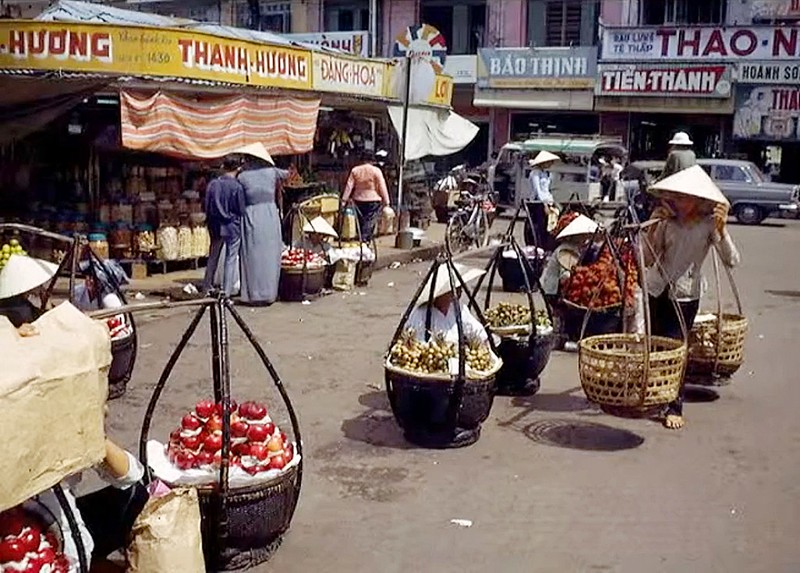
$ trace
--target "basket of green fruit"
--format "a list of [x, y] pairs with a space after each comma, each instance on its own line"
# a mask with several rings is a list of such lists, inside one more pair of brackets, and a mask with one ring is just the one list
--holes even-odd
[[[469, 305], [458, 302], [458, 295], [465, 290], [466, 282], [482, 272], [455, 265], [449, 258], [436, 261], [414, 297], [392, 340], [384, 364], [386, 388], [393, 413], [407, 440], [423, 447], [446, 448], [467, 446], [478, 440], [482, 423], [489, 416], [495, 393], [495, 379], [503, 364], [483, 324], [483, 316], [471, 296], [471, 306], [478, 316], [473, 316]], [[426, 304], [418, 305], [422, 294], [427, 288]]]
[[[497, 348], [503, 364], [497, 375], [497, 393], [503, 395], [531, 395], [537, 392], [540, 386], [540, 376], [548, 363], [555, 340], [551, 311], [545, 300], [542, 307], [537, 310], [532, 285], [527, 284], [524, 293], [526, 303], [504, 301], [492, 306], [493, 279], [504, 252], [510, 249], [517, 251], [521, 249], [512, 236], [506, 245], [499, 247], [489, 263], [484, 276], [489, 276], [485, 294], [485, 314], [489, 330], [500, 339]], [[477, 283], [475, 291], [476, 297], [483, 285], [482, 280]]]

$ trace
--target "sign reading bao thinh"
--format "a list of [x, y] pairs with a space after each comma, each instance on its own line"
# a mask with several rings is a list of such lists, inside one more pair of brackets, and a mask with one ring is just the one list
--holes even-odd
[[141, 76], [173, 77], [270, 87], [298, 89], [311, 89], [311, 51], [282, 46], [230, 39], [203, 33], [173, 29], [52, 22], [38, 22], [0, 21], [0, 69], [61, 70]]
[[606, 96], [664, 96], [726, 98], [731, 95], [731, 75], [729, 67], [723, 64], [715, 65], [683, 65], [679, 64], [657, 65], [642, 64], [628, 65], [614, 65], [600, 64], [599, 69], [599, 81], [596, 87], [596, 94]]

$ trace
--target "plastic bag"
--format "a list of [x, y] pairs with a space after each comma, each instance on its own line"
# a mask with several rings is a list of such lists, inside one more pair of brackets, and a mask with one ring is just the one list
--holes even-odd
[[357, 262], [354, 261], [343, 259], [336, 263], [334, 275], [332, 281], [332, 285], [335, 290], [342, 291], [351, 291], [354, 287]]

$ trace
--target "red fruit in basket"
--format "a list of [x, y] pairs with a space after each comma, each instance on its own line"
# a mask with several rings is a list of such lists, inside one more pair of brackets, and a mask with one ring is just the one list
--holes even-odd
[[26, 525], [26, 517], [24, 512], [18, 508], [14, 508], [0, 514], [0, 537], [13, 536], [17, 536], [22, 532]]
[[198, 466], [210, 465], [214, 463], [214, 453], [207, 450], [203, 450], [197, 454], [196, 458], [196, 462]]
[[197, 461], [196, 457], [193, 453], [186, 451], [180, 451], [176, 456], [176, 464], [179, 469], [183, 470], [187, 470], [191, 469], [195, 466]]
[[0, 563], [6, 563], [20, 561], [25, 558], [26, 550], [23, 544], [17, 538], [8, 538], [0, 542]]
[[288, 443], [288, 438], [285, 432], [281, 431], [279, 435], [280, 438], [282, 442], [287, 443]]
[[51, 532], [47, 532], [44, 536], [45, 540], [51, 548], [55, 551], [59, 548], [59, 543], [55, 535], [55, 533]]
[[197, 450], [202, 444], [202, 440], [200, 435], [193, 436], [181, 436], [181, 445], [188, 450]]
[[250, 417], [252, 402], [247, 401], [243, 403], [239, 406], [239, 412], [238, 410], [239, 415], [246, 419], [251, 419]]
[[17, 538], [26, 550], [26, 553], [33, 553], [38, 551], [41, 541], [41, 533], [28, 526], [23, 531]]
[[284, 456], [286, 460], [287, 463], [291, 461], [293, 459], [294, 455], [294, 446], [290, 443], [285, 443], [284, 448]]
[[209, 399], [205, 399], [198, 402], [195, 407], [195, 411], [198, 417], [204, 419], [208, 419], [215, 411], [215, 405], [213, 401]]
[[169, 440], [170, 444], [176, 444], [180, 442], [180, 438], [181, 430], [177, 429], [170, 433], [170, 438]]
[[250, 412], [251, 410], [251, 419], [258, 420], [265, 418], [268, 412], [266, 406], [262, 404], [254, 402], [251, 407]]
[[272, 457], [270, 460], [269, 469], [281, 470], [285, 467], [287, 462], [283, 454]]
[[265, 426], [267, 433], [270, 437], [274, 435], [276, 431], [276, 427], [274, 423], [268, 422], [270, 423], [265, 424]]
[[43, 565], [52, 564], [57, 560], [57, 555], [54, 549], [50, 548], [46, 548], [41, 550], [37, 554], [37, 558]]
[[266, 442], [270, 435], [268, 429], [266, 425], [258, 424], [252, 424], [249, 428], [247, 434], [247, 439], [252, 442]]
[[262, 444], [251, 444], [250, 447], [249, 455], [261, 461], [267, 460], [269, 453], [267, 447]]
[[186, 414], [182, 419], [181, 425], [183, 429], [193, 431], [198, 429], [202, 426], [202, 422], [198, 418], [191, 414]]
[[272, 438], [267, 444], [268, 450], [273, 453], [283, 451], [283, 441], [279, 438]]
[[221, 416], [215, 413], [210, 417], [206, 423], [205, 429], [210, 433], [221, 431], [223, 426], [223, 421]]
[[235, 438], [243, 438], [247, 436], [249, 425], [248, 423], [242, 420], [238, 420], [231, 423], [231, 436]]
[[213, 453], [221, 450], [223, 444], [223, 440], [222, 435], [218, 433], [214, 433], [206, 437], [203, 444], [203, 449], [208, 452]]
[[242, 443], [234, 444], [231, 449], [231, 451], [233, 454], [238, 456], [249, 455], [250, 444], [244, 442]]
[[[231, 399], [230, 402], [230, 410], [231, 414], [236, 413], [238, 409], [238, 405], [235, 400]], [[223, 415], [223, 404], [220, 402], [215, 405], [215, 412], [221, 416]]]

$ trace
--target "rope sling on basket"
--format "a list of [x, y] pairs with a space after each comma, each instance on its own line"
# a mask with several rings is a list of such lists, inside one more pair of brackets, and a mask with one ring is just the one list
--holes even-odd
[[687, 373], [699, 376], [707, 376], [712, 378], [732, 376], [744, 362], [744, 347], [748, 326], [748, 320], [743, 314], [741, 299], [731, 269], [726, 265], [722, 265], [725, 269], [736, 305], [737, 313], [724, 313], [722, 306], [722, 293], [719, 269], [719, 256], [715, 247], [712, 251], [712, 257], [716, 287], [716, 312], [709, 316], [710, 320], [696, 320], [688, 334], [688, 354]]
[[[545, 300], [543, 313], [537, 312], [533, 291], [537, 289], [542, 292], [538, 278], [532, 283], [523, 263], [523, 251], [516, 239], [511, 235], [507, 242], [498, 247], [487, 265], [485, 274], [481, 276], [474, 290], [476, 298], [483, 284], [483, 279], [488, 276], [484, 305], [484, 315], [488, 322], [487, 327], [490, 333], [499, 337], [500, 341], [497, 345], [498, 352], [503, 364], [497, 375], [497, 389], [499, 394], [510, 395], [531, 395], [537, 392], [540, 386], [539, 377], [547, 365], [555, 341], [552, 312]], [[524, 283], [524, 290], [527, 306], [502, 302], [495, 307], [490, 306], [495, 275], [508, 247], [516, 254], [516, 260]]]
[[[454, 312], [458, 342], [453, 344], [435, 338], [439, 334], [431, 332], [433, 307], [437, 283], [455, 294], [461, 288], [468, 296], [467, 308], [475, 312], [481, 325], [485, 325], [485, 320], [467, 284], [449, 255], [441, 255], [433, 263], [414, 295], [401, 320], [391, 341], [385, 362], [385, 380], [387, 392], [394, 416], [409, 441], [425, 447], [460, 447], [472, 444], [479, 438], [481, 423], [488, 417], [494, 398], [495, 378], [502, 365], [492, 338], [488, 335], [486, 343], [489, 347], [469, 346], [461, 304], [456, 296], [448, 312]], [[426, 290], [425, 333], [407, 333], [406, 328], [410, 315], [417, 310], [418, 302]]]
[[503, 290], [507, 292], [523, 292], [530, 288], [538, 288], [540, 278], [544, 267], [543, 248], [537, 244], [532, 245], [533, 253], [532, 257], [524, 248], [525, 256], [521, 258], [514, 248], [510, 246], [510, 242], [514, 235], [517, 220], [524, 209], [526, 222], [533, 228], [533, 222], [527, 205], [523, 203], [518, 208], [511, 220], [505, 233], [503, 241], [505, 248], [501, 252], [505, 255], [498, 260], [497, 269], [502, 281]]
[[[377, 243], [374, 232], [371, 240], [372, 260], [365, 256], [363, 236], [360, 219], [357, 214], [357, 208], [351, 200], [347, 206], [356, 211], [354, 219], [356, 235], [359, 246], [359, 257], [357, 261], [342, 259], [343, 264], [339, 265], [337, 260], [335, 273], [339, 273], [341, 277], [338, 282], [342, 284], [338, 290], [350, 290], [355, 286], [367, 286], [372, 276], [377, 258]], [[340, 215], [338, 229], [338, 243], [339, 249], [343, 249], [343, 232], [345, 215]], [[335, 274], [331, 278], [332, 285], [335, 286]], [[355, 269], [351, 268], [355, 262]]]
[[[578, 367], [582, 387], [588, 399], [600, 405], [603, 410], [613, 415], [630, 416], [643, 415], [675, 400], [680, 390], [687, 361], [686, 325], [677, 302], [672, 298], [684, 338], [679, 340], [652, 335], [642, 242], [647, 239], [637, 230], [631, 241], [636, 251], [640, 285], [643, 293], [645, 334], [605, 334], [583, 338], [579, 342]], [[592, 311], [591, 304], [582, 328], [585, 329]]]
[[[207, 566], [212, 570], [226, 571], [252, 567], [269, 559], [280, 544], [284, 533], [288, 530], [299, 498], [303, 471], [303, 445], [296, 413], [281, 380], [273, 365], [245, 322], [227, 298], [219, 295], [214, 299], [206, 299], [193, 303], [201, 305], [170, 357], [154, 389], [143, 421], [139, 444], [139, 456], [145, 468], [147, 481], [152, 480], [152, 470], [148, 462], [148, 439], [154, 412], [166, 384], [178, 360], [190, 341], [206, 311], [210, 308], [211, 350], [211, 363], [215, 403], [222, 405], [222, 442], [218, 484], [197, 486], [201, 508], [203, 545]], [[231, 399], [228, 322], [230, 314], [253, 348], [276, 387], [288, 413], [299, 463], [289, 466], [276, 477], [251, 485], [232, 487], [230, 479], [232, 451], [231, 428], [232, 403]]]

